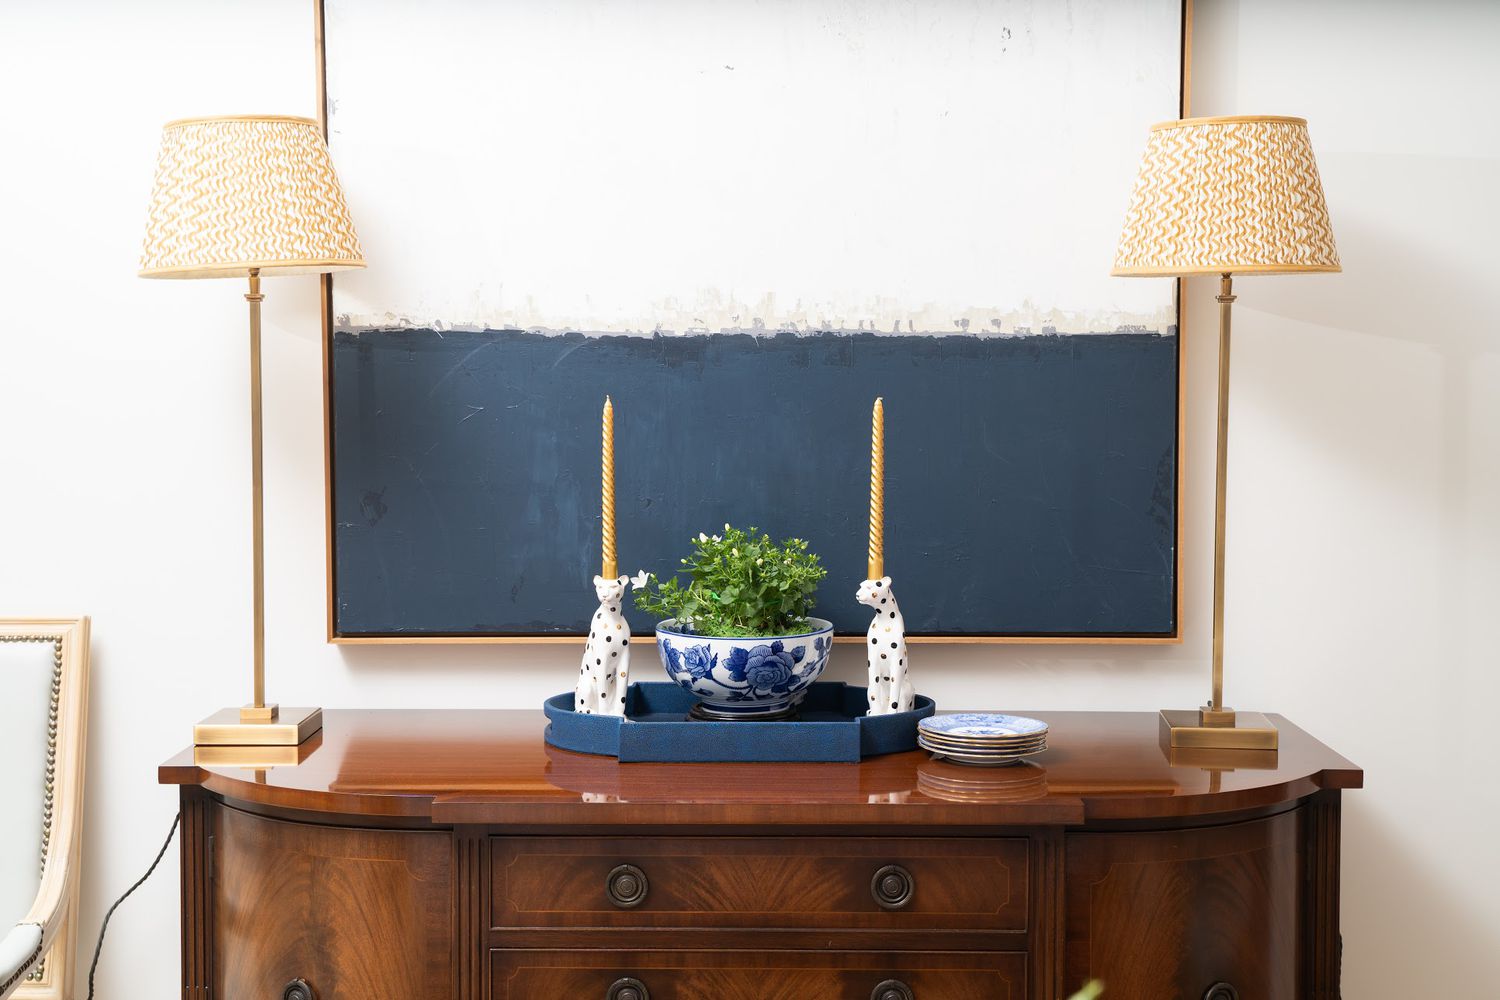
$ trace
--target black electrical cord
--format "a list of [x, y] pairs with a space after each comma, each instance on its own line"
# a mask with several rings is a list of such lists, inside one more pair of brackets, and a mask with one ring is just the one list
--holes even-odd
[[93, 1000], [95, 989], [94, 982], [96, 970], [99, 962], [105, 935], [110, 919], [117, 908], [144, 883], [150, 878], [163, 858], [177, 830], [181, 816], [180, 811], [174, 818], [166, 839], [152, 864], [141, 878], [137, 881], [109, 908], [103, 920], [90, 967], [88, 979], [88, 1000]]

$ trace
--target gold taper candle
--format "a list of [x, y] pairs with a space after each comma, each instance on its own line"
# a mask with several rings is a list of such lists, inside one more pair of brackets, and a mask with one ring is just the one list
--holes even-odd
[[884, 456], [883, 451], [883, 398], [877, 398], [874, 404], [872, 420], [868, 562], [868, 579], [880, 579], [883, 575], [883, 512], [884, 508], [883, 485]]
[[613, 449], [613, 409], [611, 400], [607, 395], [603, 410], [602, 442], [602, 577], [611, 578], [617, 576], [617, 562], [615, 520], [614, 462]]

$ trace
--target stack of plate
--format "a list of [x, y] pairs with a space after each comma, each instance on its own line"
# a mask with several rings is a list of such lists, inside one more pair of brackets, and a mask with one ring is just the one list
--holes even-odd
[[917, 741], [920, 747], [955, 763], [985, 766], [1002, 766], [1012, 764], [1046, 749], [1047, 724], [1039, 720], [1004, 714], [964, 713], [929, 717], [919, 720]]

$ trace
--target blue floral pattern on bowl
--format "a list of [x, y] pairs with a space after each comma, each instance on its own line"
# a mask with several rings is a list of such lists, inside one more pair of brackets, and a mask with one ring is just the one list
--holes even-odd
[[657, 626], [657, 643], [667, 675], [713, 710], [750, 717], [781, 712], [800, 703], [806, 690], [826, 668], [832, 646], [833, 624], [822, 619], [809, 619], [815, 630], [799, 635], [773, 637], [735, 638], [702, 636], [678, 629], [675, 619], [670, 619]]

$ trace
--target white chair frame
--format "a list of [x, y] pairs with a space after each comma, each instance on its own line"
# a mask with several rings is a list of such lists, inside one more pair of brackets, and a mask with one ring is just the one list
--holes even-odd
[[0, 642], [50, 642], [54, 649], [53, 702], [49, 710], [47, 797], [39, 821], [43, 828], [41, 875], [34, 903], [15, 929], [0, 926], [0, 939], [28, 945], [17, 959], [7, 962], [0, 956], [0, 1000], [72, 1000], [78, 902], [89, 673], [89, 618], [62, 619], [0, 618]]

